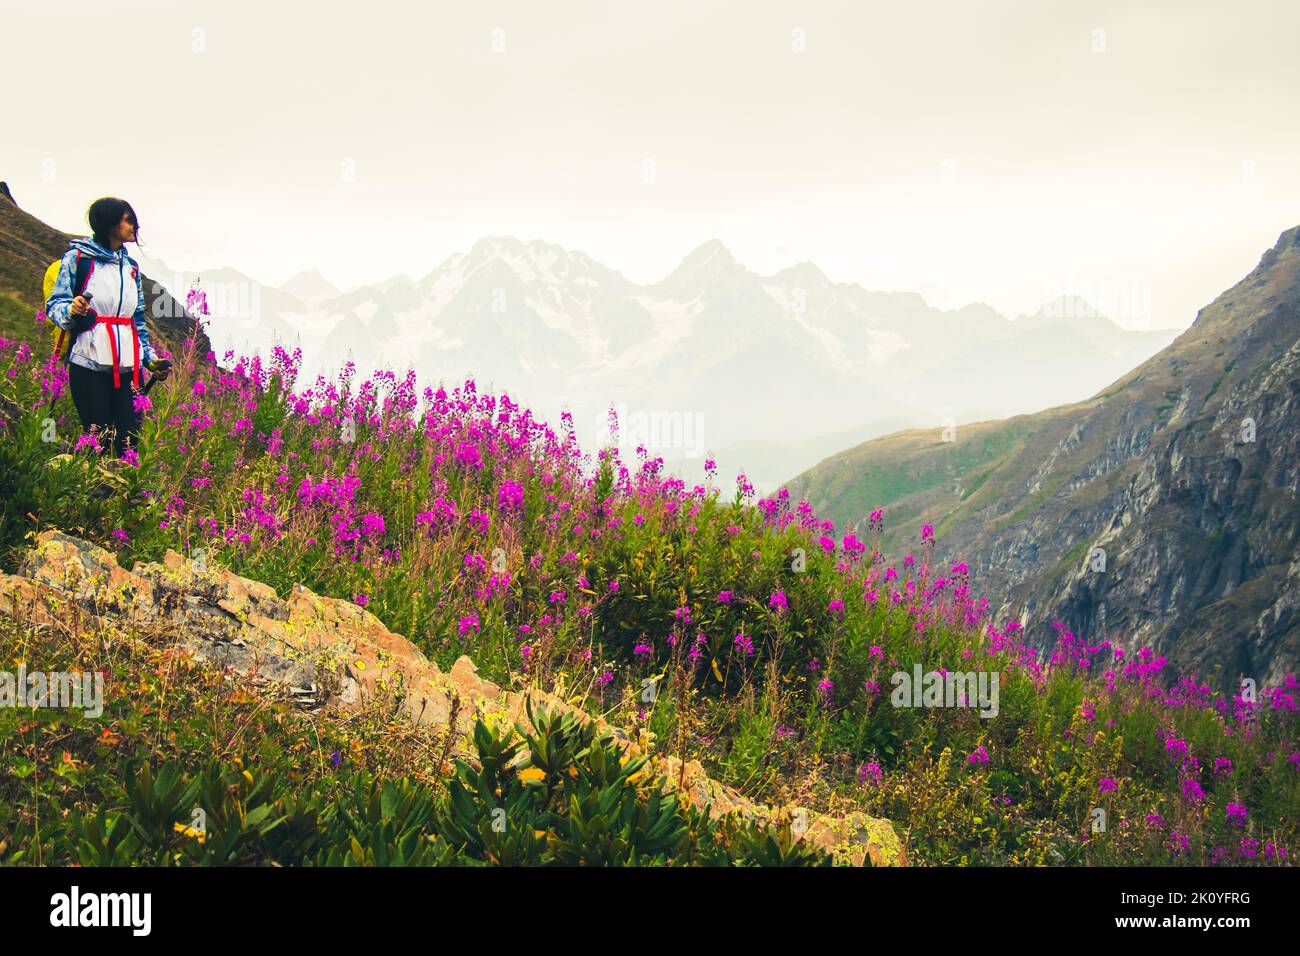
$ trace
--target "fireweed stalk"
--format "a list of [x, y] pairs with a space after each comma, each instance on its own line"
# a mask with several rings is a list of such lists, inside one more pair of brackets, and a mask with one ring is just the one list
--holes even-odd
[[[1300, 763], [1294, 675], [1252, 699], [1226, 697], [1190, 675], [1174, 676], [1163, 658], [1113, 638], [1085, 640], [1061, 625], [1055, 649], [1045, 654], [1025, 643], [1018, 624], [992, 621], [964, 563], [937, 565], [932, 528], [914, 553], [894, 562], [782, 491], [762, 499], [742, 474], [729, 495], [713, 484], [688, 486], [642, 450], [625, 462], [613, 446], [584, 455], [567, 414], [555, 430], [505, 394], [484, 394], [472, 379], [453, 389], [419, 385], [413, 372], [360, 375], [351, 363], [333, 377], [300, 382], [301, 352], [276, 348], [269, 356], [199, 355], [188, 341], [167, 388], [153, 390], [136, 458], [115, 463], [79, 436], [60, 365], [38, 360], [26, 344], [0, 340], [4, 419], [0, 440], [1, 554], [12, 567], [30, 531], [53, 526], [81, 529], [130, 561], [161, 558], [167, 549], [265, 581], [283, 593], [296, 584], [356, 602], [446, 666], [466, 652], [492, 680], [557, 689], [617, 722], [671, 736], [721, 774], [731, 767], [766, 798], [808, 794], [889, 816], [910, 835], [912, 855], [920, 862], [1289, 863], [1300, 815]], [[969, 708], [889, 707], [889, 674], [930, 670], [1000, 674], [997, 716], [983, 720]], [[103, 500], [89, 495], [91, 472], [110, 475], [120, 493]], [[886, 516], [877, 509], [870, 524], [877, 539]], [[1105, 831], [1088, 826], [1105, 809]], [[692, 734], [674, 722], [691, 713]], [[663, 690], [643, 700], [647, 680]]]

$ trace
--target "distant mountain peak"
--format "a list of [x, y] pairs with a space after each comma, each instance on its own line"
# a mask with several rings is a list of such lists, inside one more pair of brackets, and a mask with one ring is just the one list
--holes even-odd
[[1274, 264], [1278, 257], [1292, 253], [1300, 252], [1300, 224], [1282, 232], [1275, 245], [1264, 253], [1256, 270], [1265, 269]]
[[805, 260], [783, 269], [772, 275], [770, 279], [780, 284], [796, 286], [806, 288], [814, 288], [831, 285], [831, 281], [817, 265], [809, 261]]
[[600, 264], [583, 252], [538, 239], [525, 241], [512, 236], [492, 236], [477, 240], [467, 253], [453, 255], [435, 270], [433, 277], [448, 269], [463, 275], [474, 274], [512, 276], [530, 285], [607, 284], [620, 287], [627, 282], [619, 273]]
[[281, 290], [304, 300], [313, 300], [327, 298], [339, 295], [341, 291], [331, 283], [315, 267], [297, 273], [280, 285]]
[[1088, 300], [1078, 296], [1066, 294], [1062, 294], [1042, 304], [1032, 317], [1039, 318], [1066, 319], [1096, 319], [1104, 317]]
[[739, 265], [728, 248], [719, 240], [715, 238], [703, 243], [686, 256], [681, 265], [702, 265], [709, 263], [720, 265]]
[[483, 261], [504, 254], [517, 254], [523, 251], [527, 244], [512, 235], [484, 237], [476, 241], [468, 252], [472, 261]]
[[658, 285], [661, 290], [667, 290], [683, 297], [689, 297], [699, 293], [708, 285], [732, 276], [744, 276], [749, 274], [719, 239], [712, 239], [703, 243], [687, 255], [673, 272]]

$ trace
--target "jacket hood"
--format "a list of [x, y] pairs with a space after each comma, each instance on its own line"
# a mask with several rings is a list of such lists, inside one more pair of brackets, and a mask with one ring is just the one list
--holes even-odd
[[[115, 262], [119, 261], [119, 253], [112, 251], [101, 245], [92, 238], [74, 238], [69, 243], [69, 251], [76, 250], [97, 260]], [[122, 256], [134, 263], [134, 259], [125, 252], [124, 245], [120, 251]]]

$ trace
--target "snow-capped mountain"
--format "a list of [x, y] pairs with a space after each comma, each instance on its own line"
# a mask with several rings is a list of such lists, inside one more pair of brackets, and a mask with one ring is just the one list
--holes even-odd
[[[231, 269], [202, 273], [202, 283], [215, 303], [211, 335], [218, 350], [268, 350], [275, 343], [303, 347], [309, 373], [330, 370], [349, 358], [363, 371], [378, 367], [415, 368], [423, 380], [458, 384], [467, 376], [530, 405], [553, 421], [564, 408], [572, 412], [581, 439], [600, 440], [611, 406], [625, 418], [619, 440], [629, 454], [639, 442], [696, 478], [709, 451], [726, 475], [744, 469], [761, 489], [782, 481], [836, 447], [902, 428], [1011, 415], [1085, 397], [1172, 341], [1175, 331], [1126, 332], [1079, 302], [1048, 304], [1037, 315], [1008, 319], [982, 303], [950, 311], [934, 309], [916, 294], [870, 291], [852, 283], [835, 283], [807, 261], [765, 277], [747, 270], [717, 239], [702, 244], [662, 281], [642, 287], [583, 253], [544, 242], [494, 236], [448, 258], [417, 281], [403, 275], [340, 293], [317, 273], [303, 273], [278, 288], [259, 285]], [[221, 294], [227, 284], [241, 291]]]

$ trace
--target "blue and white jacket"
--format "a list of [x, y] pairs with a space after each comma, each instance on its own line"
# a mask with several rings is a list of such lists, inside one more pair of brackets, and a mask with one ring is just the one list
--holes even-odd
[[[138, 264], [121, 246], [115, 253], [90, 238], [71, 240], [46, 305], [46, 316], [61, 329], [74, 331], [79, 318], [70, 314], [70, 305], [76, 294], [72, 287], [76, 273], [77, 251], [95, 260], [85, 291], [91, 302], [91, 308], [101, 317], [129, 317], [133, 322], [140, 345], [142, 367], [155, 358], [145, 321], [145, 302]], [[109, 336], [115, 336], [119, 369], [133, 369], [135, 359], [131, 330], [125, 325], [111, 326], [98, 323], [76, 337], [69, 356], [69, 362], [96, 371], [111, 371], [113, 367], [113, 345]]]

